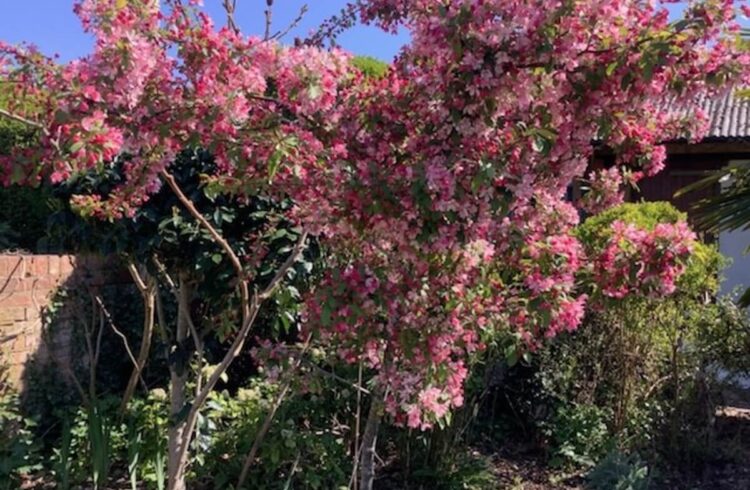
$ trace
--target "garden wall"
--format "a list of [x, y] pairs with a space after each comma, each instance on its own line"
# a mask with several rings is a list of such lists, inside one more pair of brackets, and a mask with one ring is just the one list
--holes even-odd
[[72, 322], [76, 320], [63, 307], [54, 311], [55, 328], [53, 333], [47, 328], [56, 291], [61, 287], [95, 288], [124, 280], [114, 260], [93, 256], [0, 254], [0, 362], [8, 368], [8, 382], [19, 390], [23, 388], [23, 370], [31, 359], [47, 363], [54, 368], [64, 370], [70, 367]]

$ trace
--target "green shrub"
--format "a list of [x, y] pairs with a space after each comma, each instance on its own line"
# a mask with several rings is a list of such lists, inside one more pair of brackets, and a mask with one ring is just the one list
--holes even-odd
[[[616, 221], [622, 221], [636, 226], [643, 229], [652, 230], [658, 223], [667, 223], [672, 224], [682, 221], [687, 221], [687, 215], [677, 209], [671, 204], [667, 202], [643, 202], [639, 203], [624, 203], [585, 220], [578, 228], [576, 234], [586, 249], [601, 249], [610, 237], [612, 232], [610, 225]], [[697, 242], [688, 264], [688, 268], [678, 282], [679, 295], [715, 295], [718, 291], [721, 271], [727, 262], [721, 255], [715, 245]]]
[[[431, 488], [435, 490], [485, 490], [498, 487], [498, 483], [492, 471], [491, 461], [486, 457], [476, 454], [472, 454], [468, 448], [462, 447], [448, 460], [444, 461], [444, 464], [438, 467], [425, 466], [414, 470], [412, 474], [408, 475], [410, 483], [413, 483], [416, 488]], [[404, 484], [403, 475], [399, 475], [397, 481], [393, 483], [393, 488], [401, 488]]]
[[0, 351], [0, 490], [8, 490], [19, 487], [21, 476], [41, 469], [40, 445], [35, 441], [34, 436], [35, 421], [24, 415], [22, 411], [19, 397], [9, 384], [7, 378], [7, 367]]
[[39, 445], [35, 440], [33, 431], [35, 426], [35, 422], [22, 414], [17, 394], [10, 392], [0, 393], [0, 490], [7, 490], [20, 488], [21, 477], [41, 469], [41, 461], [39, 451]]
[[[30, 251], [36, 251], [40, 248], [44, 251], [45, 246], [43, 240], [45, 236], [47, 221], [53, 210], [58, 204], [52, 197], [50, 192], [47, 188], [41, 187], [34, 188], [26, 186], [13, 185], [9, 187], [0, 186], [0, 249], [22, 249]], [[25, 144], [33, 144], [33, 132], [21, 125], [0, 117], [0, 155], [6, 154], [10, 149]], [[4, 94], [0, 94], [0, 106], [3, 105]]]
[[[348, 419], [352, 412], [350, 404], [356, 397], [351, 391], [332, 385], [325, 390], [287, 399], [281, 406], [268, 433], [261, 444], [257, 462], [251, 468], [246, 487], [268, 490], [291, 488], [320, 490], [347, 487], [351, 473], [351, 457], [348, 451], [348, 429], [336, 421]], [[195, 461], [199, 466], [196, 470], [197, 478], [209, 479], [216, 488], [228, 488], [237, 482], [244, 460], [254, 441], [259, 428], [277, 395], [278, 386], [255, 379], [247, 389], [241, 389], [234, 398], [226, 392], [213, 393], [204, 414], [205, 419], [198, 440], [201, 450]]]
[[612, 451], [587, 475], [587, 483], [586, 488], [590, 490], [647, 490], [650, 485], [649, 467], [635, 454], [626, 455], [618, 451]]
[[388, 64], [375, 58], [368, 56], [356, 56], [352, 61], [353, 66], [360, 70], [366, 78], [381, 78], [385, 76], [389, 68]]
[[585, 467], [592, 467], [606, 454], [612, 443], [612, 438], [606, 422], [611, 418], [606, 409], [591, 405], [579, 405], [573, 404], [560, 406], [550, 422], [545, 425], [545, 430], [552, 443], [552, 458], [550, 462], [553, 466], [561, 466], [571, 463], [578, 466]]
[[[500, 386], [508, 403], [498, 405], [504, 419], [533, 432], [546, 443], [556, 463], [589, 466], [614, 447], [629, 451], [638, 451], [646, 457], [682, 467], [697, 467], [697, 462], [716, 456], [717, 447], [712, 438], [713, 414], [723, 383], [716, 375], [717, 366], [747, 373], [750, 362], [750, 328], [745, 314], [727, 299], [715, 299], [724, 260], [713, 245], [696, 244], [685, 275], [679, 280], [676, 294], [666, 298], [632, 297], [607, 302], [606, 308], [589, 311], [577, 331], [557, 337], [534, 354], [530, 362], [509, 369]], [[686, 218], [669, 203], [624, 204], [587, 220], [578, 228], [578, 236], [588, 249], [600, 248], [609, 236], [611, 222], [621, 220], [645, 228], [652, 228], [661, 222], [673, 223]], [[690, 438], [700, 442], [689, 445]]]

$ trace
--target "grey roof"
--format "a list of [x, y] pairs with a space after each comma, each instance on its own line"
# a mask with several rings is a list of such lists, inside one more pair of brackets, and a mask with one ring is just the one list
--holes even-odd
[[668, 111], [673, 111], [682, 115], [691, 113], [697, 108], [701, 108], [709, 119], [709, 130], [703, 141], [750, 140], [750, 98], [737, 94], [733, 91], [723, 95], [712, 97], [701, 97], [692, 104], [669, 102], [663, 108]]

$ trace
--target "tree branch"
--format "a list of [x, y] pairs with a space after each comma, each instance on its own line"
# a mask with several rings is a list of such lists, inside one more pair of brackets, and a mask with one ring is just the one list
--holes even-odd
[[245, 459], [237, 485], [238, 489], [243, 487], [247, 478], [250, 469], [262, 442], [271, 426], [277, 412], [290, 389], [294, 376], [299, 369], [303, 361], [305, 355], [310, 346], [312, 339], [312, 334], [308, 334], [307, 338], [300, 353], [298, 358], [286, 374], [284, 382], [271, 408], [263, 422], [260, 429], [256, 435], [252, 446]]
[[[134, 367], [137, 371], [139, 379], [144, 389], [147, 390], [147, 386], [141, 375], [138, 362], [130, 347], [127, 337], [116, 326], [113, 319], [106, 306], [99, 295], [94, 295], [95, 300], [96, 302], [111, 328], [122, 340], [126, 351]], [[99, 330], [103, 332], [103, 328]]]
[[[240, 353], [247, 339], [249, 333], [260, 310], [263, 300], [270, 297], [286, 274], [302, 252], [308, 234], [304, 231], [289, 257], [280, 268], [270, 283], [261, 293], [255, 292], [247, 306], [243, 304], [243, 310], [247, 310], [247, 315], [243, 320], [243, 324], [234, 341], [222, 360], [197, 394], [187, 417], [185, 433], [192, 434], [196, 423], [199, 411], [207, 398], [224, 373]], [[182, 461], [189, 446], [189, 436], [180, 449], [178, 460]]]
[[235, 33], [239, 33], [239, 29], [237, 25], [235, 20], [236, 0], [224, 0], [223, 5], [227, 18], [227, 27]]
[[301, 8], [298, 15], [285, 29], [278, 31], [269, 38], [269, 40], [279, 40], [285, 36], [299, 25], [308, 11], [308, 5], [304, 4]]
[[273, 0], [266, 0], [267, 6], [266, 10], [264, 11], [265, 19], [264, 40], [268, 41], [271, 37], [272, 19], [273, 11], [272, 13], [273, 4]]
[[303, 252], [308, 235], [308, 231], [303, 231], [290, 255], [278, 270], [273, 278], [263, 291], [259, 295], [261, 301], [270, 297], [283, 279], [289, 270]]
[[10, 119], [23, 124], [29, 126], [33, 127], [37, 129], [43, 129], [43, 124], [31, 120], [19, 115], [10, 112], [4, 109], [0, 109], [0, 116]]
[[237, 276], [240, 291], [242, 308], [243, 325], [250, 314], [248, 307], [250, 300], [249, 288], [244, 269], [240, 260], [229, 243], [203, 215], [195, 206], [193, 202], [187, 197], [181, 189], [173, 176], [165, 170], [160, 173], [169, 186], [186, 209], [208, 232], [216, 243], [221, 247], [228, 256]]

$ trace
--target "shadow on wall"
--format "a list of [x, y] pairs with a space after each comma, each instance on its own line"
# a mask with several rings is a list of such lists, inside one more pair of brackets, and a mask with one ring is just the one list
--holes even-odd
[[[125, 383], [132, 367], [127, 351], [118, 333], [120, 321], [129, 341], [137, 346], [140, 339], [133, 338], [132, 327], [138, 324], [142, 306], [129, 276], [116, 259], [95, 256], [21, 255], [0, 255], [0, 362], [6, 365], [9, 385], [20, 392], [24, 401], [33, 405], [32, 412], [55, 410], [66, 403], [78, 403], [82, 396], [102, 385], [117, 387]], [[96, 379], [80, 373], [88, 371], [92, 362], [91, 353], [106, 361], [105, 379]], [[134, 316], [132, 320], [122, 316], [123, 310]]]

